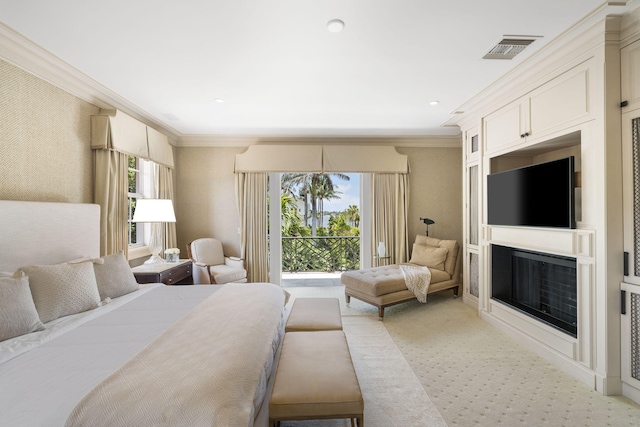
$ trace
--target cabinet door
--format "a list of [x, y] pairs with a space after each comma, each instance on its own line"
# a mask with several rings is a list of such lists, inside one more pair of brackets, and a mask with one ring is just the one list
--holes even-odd
[[589, 78], [588, 68], [583, 65], [578, 68], [570, 71], [554, 79], [531, 93], [530, 98], [530, 116], [531, 122], [528, 130], [532, 137], [543, 137], [545, 133], [561, 130], [573, 125], [583, 122], [588, 119], [590, 113], [588, 92]]
[[625, 282], [640, 285], [640, 109], [622, 114], [623, 166], [623, 207], [624, 229], [624, 248], [626, 260]]
[[640, 107], [640, 41], [637, 41], [621, 49], [621, 85], [622, 101], [627, 101], [627, 105], [623, 111], [631, 110]]
[[527, 128], [529, 123], [528, 116], [528, 98], [523, 98], [504, 107], [489, 115], [485, 119], [485, 137], [484, 139], [487, 153], [503, 148], [507, 148], [511, 145], [520, 143], [522, 139], [522, 135], [529, 131]]
[[640, 390], [640, 287], [622, 282], [621, 289], [625, 296], [624, 307], [622, 307], [621, 322], [621, 371], [622, 381]]

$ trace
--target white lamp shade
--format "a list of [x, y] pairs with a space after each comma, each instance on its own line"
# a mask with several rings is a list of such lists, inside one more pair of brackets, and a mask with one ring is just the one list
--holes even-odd
[[133, 222], [160, 222], [164, 223], [169, 222], [176, 222], [176, 220], [172, 202], [170, 199], [137, 199], [136, 208], [134, 213]]

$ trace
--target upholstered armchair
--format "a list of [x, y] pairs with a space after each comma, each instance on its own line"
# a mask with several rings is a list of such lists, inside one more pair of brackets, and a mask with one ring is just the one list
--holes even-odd
[[193, 271], [192, 273], [195, 284], [222, 284], [232, 282], [247, 282], [247, 272], [244, 266], [244, 260], [236, 257], [228, 257], [224, 255], [223, 248], [221, 241], [213, 238], [199, 238], [187, 244], [187, 252], [189, 257], [193, 264]]

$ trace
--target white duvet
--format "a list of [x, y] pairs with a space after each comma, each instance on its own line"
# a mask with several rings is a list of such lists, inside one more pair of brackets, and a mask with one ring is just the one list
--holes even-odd
[[204, 286], [183, 286], [143, 285], [141, 290], [114, 300], [105, 306], [89, 312], [56, 320], [47, 324], [47, 330], [1, 343], [0, 356], [6, 360], [0, 364], [0, 426], [63, 426], [75, 406], [94, 386], [107, 377], [203, 300], [222, 287], [214, 285]]

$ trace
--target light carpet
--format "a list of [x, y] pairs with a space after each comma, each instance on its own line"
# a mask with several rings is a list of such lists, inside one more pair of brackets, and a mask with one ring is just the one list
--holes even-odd
[[[460, 298], [453, 299], [450, 292], [429, 295], [427, 305], [415, 301], [386, 308], [384, 322], [375, 321], [387, 331], [392, 341], [388, 344], [399, 350], [426, 393], [426, 402], [433, 403], [448, 426], [640, 426], [640, 406], [621, 396], [603, 396], [480, 319], [474, 309], [464, 304]], [[295, 297], [339, 297], [344, 320], [377, 318], [377, 308], [352, 298], [349, 308], [344, 301], [344, 286], [310, 288], [286, 288]], [[381, 423], [376, 425], [429, 426], [428, 422], [417, 421], [394, 424]], [[375, 423], [376, 414], [365, 415], [365, 427]], [[378, 405], [376, 396], [368, 396], [368, 406]], [[367, 373], [358, 371], [359, 377], [366, 377]], [[398, 391], [400, 401], [406, 398]], [[387, 369], [383, 363], [379, 369]]]

